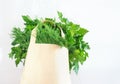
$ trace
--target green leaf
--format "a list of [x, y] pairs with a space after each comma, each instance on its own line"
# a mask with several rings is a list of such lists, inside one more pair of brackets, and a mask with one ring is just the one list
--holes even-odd
[[84, 36], [88, 31], [88, 30], [84, 28], [80, 28], [78, 32], [81, 36]]
[[63, 16], [63, 14], [61, 12], [57, 11], [59, 18], [62, 18]]
[[19, 58], [18, 57], [15, 61], [17, 67], [20, 62], [22, 60]]
[[24, 16], [24, 14], [22, 17], [25, 22], [32, 22], [32, 20], [28, 15]]
[[73, 70], [74, 70], [76, 74], [78, 74], [79, 68], [79, 66], [78, 61], [75, 61], [75, 64]]

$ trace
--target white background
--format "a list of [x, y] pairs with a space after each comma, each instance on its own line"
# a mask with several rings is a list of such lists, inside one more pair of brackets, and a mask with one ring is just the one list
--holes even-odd
[[57, 12], [58, 10], [62, 12], [63, 12], [64, 16], [75, 22], [80, 24], [83, 27], [87, 28], [90, 32], [86, 35], [85, 40], [89, 42], [91, 49], [89, 52], [89, 57], [82, 67], [80, 67], [80, 70], [78, 75], [76, 75], [72, 72], [71, 76], [72, 84], [120, 84], [120, 1], [118, 0], [0, 0], [0, 84], [19, 84], [22, 70], [22, 65], [20, 65], [17, 69], [15, 66], [14, 61], [8, 58], [8, 54], [10, 51], [10, 45], [11, 41], [10, 34], [11, 30], [14, 26], [21, 27], [23, 26], [23, 22], [21, 16], [21, 15], [25, 15], [27, 14], [31, 16], [32, 17], [47, 17], [45, 16], [53, 17], [57, 16]]

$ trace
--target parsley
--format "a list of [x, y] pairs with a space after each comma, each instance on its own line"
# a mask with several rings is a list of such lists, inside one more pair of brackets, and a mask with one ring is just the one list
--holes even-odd
[[[56, 19], [51, 18], [39, 19], [40, 18], [32, 19], [28, 16], [22, 16], [23, 20], [25, 21], [24, 26], [25, 24], [25, 28], [22, 31], [21, 28], [13, 28], [12, 33], [11, 35], [13, 40], [11, 44], [12, 46], [10, 54], [9, 52], [9, 57], [13, 59], [15, 59], [16, 67], [21, 62], [25, 63], [25, 60], [28, 47], [29, 46], [31, 33], [34, 28], [37, 27], [36, 33], [37, 31], [36, 39], [36, 43], [40, 43], [55, 44], [59, 45], [59, 46], [68, 48], [69, 52], [69, 67], [70, 71], [73, 70], [77, 73], [78, 73], [79, 67], [81, 63], [82, 65], [88, 56], [88, 54], [87, 49], [91, 49], [90, 48], [87, 42], [84, 41], [83, 38], [88, 31], [87, 29], [80, 27], [80, 25], [78, 24], [76, 24], [70, 21], [66, 18], [64, 18], [61, 12], [58, 12], [59, 21], [54, 20]], [[64, 33], [64, 36], [61, 34]]]

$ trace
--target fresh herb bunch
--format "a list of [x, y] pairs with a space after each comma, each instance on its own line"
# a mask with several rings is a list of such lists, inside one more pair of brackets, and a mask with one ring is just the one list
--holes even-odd
[[52, 18], [38, 19], [32, 19], [28, 16], [22, 16], [23, 20], [25, 21], [24, 26], [25, 24], [25, 28], [22, 30], [19, 28], [13, 28], [12, 33], [12, 39], [13, 37], [11, 52], [9, 53], [9, 57], [15, 59], [16, 67], [21, 62], [25, 63], [26, 54], [27, 52], [30, 41], [31, 31], [36, 27], [37, 27], [36, 32], [37, 32], [36, 39], [36, 43], [40, 43], [55, 44], [59, 45], [59, 46], [68, 48], [69, 52], [69, 67], [70, 71], [73, 70], [77, 73], [78, 73], [79, 67], [81, 63], [82, 65], [84, 61], [86, 61], [87, 56], [88, 58], [88, 54], [87, 49], [91, 49], [90, 48], [88, 44], [88, 43], [83, 40], [84, 35], [88, 32], [88, 30], [84, 28], [80, 27], [80, 25], [76, 24], [75, 24], [67, 19], [68, 18], [64, 18], [61, 12], [58, 12], [59, 21], [56, 21], [56, 20]]
[[13, 40], [11, 44], [12, 46], [10, 54], [9, 52], [9, 57], [13, 59], [14, 57], [15, 61], [17, 67], [19, 63], [22, 62], [24, 63], [25, 61], [25, 59], [27, 51], [30, 41], [30, 37], [32, 29], [34, 29], [34, 28], [38, 23], [39, 20], [37, 19], [33, 20], [28, 16], [22, 16], [23, 20], [25, 21], [24, 26], [25, 24], [25, 27], [23, 31], [19, 28], [14, 27], [12, 31], [12, 36]]

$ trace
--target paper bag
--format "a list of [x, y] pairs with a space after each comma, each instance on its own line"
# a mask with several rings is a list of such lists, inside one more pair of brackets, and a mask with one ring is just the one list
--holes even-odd
[[31, 37], [29, 46], [26, 58], [25, 64], [22, 75], [21, 79], [21, 83], [19, 84], [71, 84], [69, 70], [69, 66], [68, 53], [68, 49], [64, 47], [61, 47], [57, 45], [53, 44], [41, 44], [35, 43], [36, 37], [35, 39], [36, 35], [35, 37], [36, 33], [36, 30], [34, 29], [31, 34]]

